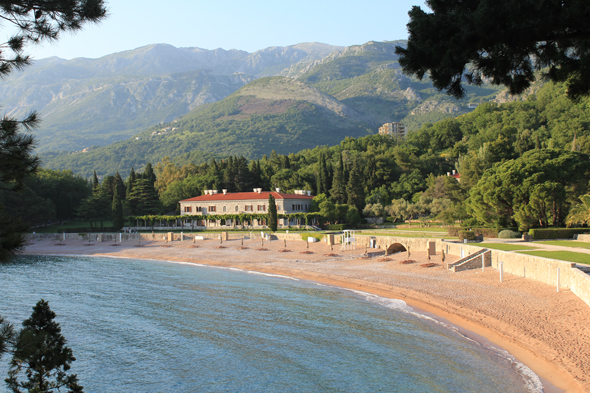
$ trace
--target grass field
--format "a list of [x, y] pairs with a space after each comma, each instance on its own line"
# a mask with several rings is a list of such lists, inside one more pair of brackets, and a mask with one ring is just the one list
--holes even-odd
[[394, 232], [429, 232], [446, 233], [448, 232], [447, 228], [441, 227], [405, 227], [401, 228], [389, 228], [380, 230], [380, 231], [389, 232], [389, 231]]
[[590, 265], [590, 254], [586, 254], [569, 251], [524, 251], [519, 253], [536, 256], [548, 258], [565, 261], [572, 262], [581, 263]]
[[[90, 222], [80, 221], [72, 221], [62, 224], [54, 224], [42, 227], [32, 228], [29, 232], [44, 233], [59, 233], [63, 232], [62, 229], [67, 228], [90, 228]], [[103, 223], [103, 227], [112, 227], [112, 221], [104, 220]], [[94, 222], [93, 227], [100, 226], [100, 222]]]
[[586, 242], [580, 242], [573, 240], [562, 240], [560, 241], [545, 241], [535, 242], [537, 243], [549, 245], [568, 247], [577, 248], [581, 248], [590, 249], [590, 243]]
[[477, 243], [478, 246], [492, 249], [504, 251], [525, 250], [533, 250], [537, 248], [533, 247], [532, 247], [524, 245], [507, 243]]
[[396, 237], [419, 238], [434, 238], [455, 239], [459, 239], [456, 237], [451, 237], [445, 233], [421, 232], [423, 233], [417, 232], [412, 233], [410, 232], [405, 232], [399, 231], [393, 232], [387, 231], [389, 232], [371, 232], [357, 231], [357, 234], [361, 235], [374, 236], [389, 236]]

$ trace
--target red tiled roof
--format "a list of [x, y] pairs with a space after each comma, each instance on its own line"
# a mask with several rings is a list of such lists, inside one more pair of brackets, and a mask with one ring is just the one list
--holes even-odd
[[313, 199], [313, 196], [281, 193], [266, 191], [262, 191], [261, 193], [253, 192], [246, 192], [228, 193], [226, 194], [220, 193], [212, 195], [203, 195], [183, 200], [179, 202], [200, 201], [221, 201], [244, 200], [268, 200], [270, 194], [272, 194], [275, 199]]

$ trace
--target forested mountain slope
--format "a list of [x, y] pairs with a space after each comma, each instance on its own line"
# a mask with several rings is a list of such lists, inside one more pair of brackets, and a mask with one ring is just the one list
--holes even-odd
[[280, 77], [269, 77], [259, 79], [245, 86], [220, 102], [199, 106], [188, 114], [172, 122], [150, 128], [131, 139], [88, 151], [44, 157], [44, 166], [51, 168], [73, 168], [76, 172], [87, 176], [95, 169], [101, 174], [120, 172], [125, 173], [133, 167], [140, 167], [149, 161], [153, 162], [169, 157], [200, 162], [214, 156], [241, 155], [250, 158], [256, 158], [275, 150], [282, 154], [296, 153], [301, 150], [319, 145], [336, 145], [347, 136], [357, 137], [367, 135], [374, 132], [367, 118], [332, 97], [293, 79]]
[[281, 74], [296, 78], [333, 96], [350, 107], [370, 118], [373, 123], [377, 125], [393, 121], [403, 122], [411, 130], [419, 128], [423, 123], [434, 122], [446, 117], [456, 116], [470, 111], [468, 104], [476, 105], [494, 98], [503, 88], [498, 86], [468, 87], [466, 97], [460, 101], [437, 92], [428, 80], [419, 81], [415, 78], [404, 75], [398, 61], [398, 57], [395, 53], [395, 46], [405, 46], [405, 41], [377, 42], [372, 41], [365, 44], [348, 47], [341, 51], [335, 52], [320, 60], [308, 63], [299, 62]]

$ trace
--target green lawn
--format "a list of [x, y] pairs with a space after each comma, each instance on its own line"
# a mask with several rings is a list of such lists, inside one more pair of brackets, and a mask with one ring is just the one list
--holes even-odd
[[358, 235], [375, 236], [385, 236], [398, 237], [417, 238], [415, 237], [422, 238], [435, 238], [454, 239], [458, 239], [457, 237], [453, 237], [448, 235], [446, 235], [439, 233], [430, 233], [426, 232], [422, 233], [395, 232], [370, 232], [358, 231], [356, 232]]
[[580, 242], [573, 240], [564, 240], [560, 241], [547, 241], [535, 242], [542, 244], [559, 246], [577, 248], [583, 248], [590, 249], [590, 243], [586, 242]]
[[387, 231], [396, 232], [400, 231], [403, 232], [429, 232], [446, 233], [448, 232], [447, 228], [439, 227], [405, 227], [403, 228], [391, 228], [383, 229], [383, 231]]
[[590, 265], [590, 254], [586, 254], [568, 251], [524, 251], [519, 253], [530, 255], [537, 256], [559, 260], [571, 262], [582, 263]]
[[475, 245], [482, 247], [499, 250], [504, 251], [525, 250], [532, 249], [530, 250], [536, 249], [535, 247], [531, 247], [529, 246], [511, 243], [476, 243]]
[[[58, 224], [54, 224], [42, 227], [32, 228], [29, 232], [44, 233], [62, 233], [64, 228], [90, 228], [90, 222], [78, 221], [71, 221], [62, 225]], [[108, 220], [103, 220], [103, 227], [112, 227], [112, 221]], [[100, 226], [100, 222], [93, 222], [94, 227]]]

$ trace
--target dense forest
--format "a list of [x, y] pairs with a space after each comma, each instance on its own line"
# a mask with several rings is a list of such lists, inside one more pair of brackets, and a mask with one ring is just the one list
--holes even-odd
[[[18, 212], [15, 201], [0, 193], [7, 210], [34, 222], [27, 215], [42, 220], [81, 218], [92, 220], [109, 219], [120, 203], [120, 215], [177, 214], [178, 201], [199, 195], [206, 189], [226, 189], [230, 192], [245, 191], [258, 187], [268, 190], [278, 187], [287, 192], [297, 189], [312, 190], [316, 196], [314, 206], [326, 222], [345, 223], [347, 214], [352, 207], [366, 216], [389, 216], [393, 220], [413, 219], [436, 220], [449, 224], [459, 222], [466, 226], [517, 227], [522, 231], [532, 227], [561, 226], [578, 223], [571, 213], [580, 207], [580, 197], [588, 193], [590, 174], [590, 98], [573, 101], [566, 98], [563, 86], [549, 83], [528, 99], [504, 104], [485, 103], [469, 114], [427, 125], [401, 139], [377, 135], [345, 139], [335, 146], [320, 146], [284, 156], [273, 151], [257, 160], [249, 160], [242, 156], [230, 156], [198, 164], [191, 163], [179, 164], [175, 159], [165, 158], [154, 165], [148, 164], [142, 173], [131, 172], [124, 182], [120, 175], [104, 177], [100, 185], [96, 175], [90, 184], [68, 172], [44, 170], [28, 180], [18, 199], [29, 199], [42, 213]], [[41, 185], [44, 181], [61, 191], [67, 188], [52, 184], [65, 179], [78, 191], [69, 193], [69, 211], [62, 207], [63, 198]], [[448, 175], [454, 171], [461, 175], [459, 179]]]

